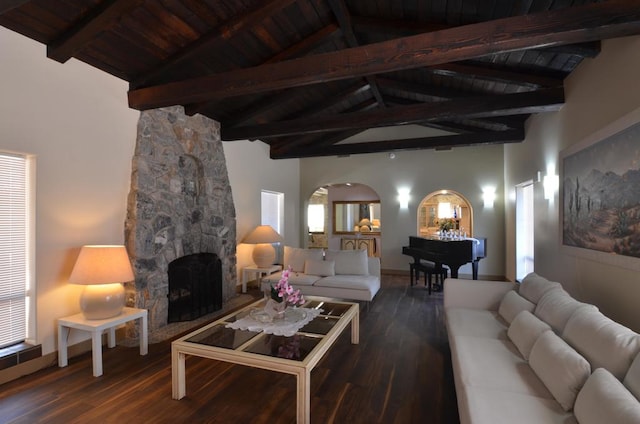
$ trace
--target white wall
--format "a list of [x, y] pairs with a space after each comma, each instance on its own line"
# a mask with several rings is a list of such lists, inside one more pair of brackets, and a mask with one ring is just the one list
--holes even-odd
[[[525, 143], [505, 146], [505, 189], [509, 200], [506, 217], [507, 228], [506, 251], [507, 276], [513, 279], [515, 275], [514, 234], [515, 204], [512, 194], [515, 185], [533, 177], [538, 170], [544, 171], [548, 163], [558, 164], [561, 152], [592, 134], [605, 128], [618, 119], [640, 108], [640, 37], [629, 37], [602, 42], [602, 52], [595, 59], [586, 59], [565, 82], [566, 104], [560, 111], [536, 116], [529, 119]], [[566, 290], [578, 298], [597, 305], [604, 313], [640, 332], [640, 316], [637, 312], [640, 301], [640, 280], [636, 271], [581, 258], [560, 245], [559, 198], [557, 194], [552, 204], [543, 199], [541, 184], [535, 186], [535, 268], [538, 273], [562, 283]]]
[[139, 113], [127, 107], [127, 83], [74, 60], [62, 65], [46, 58], [45, 46], [0, 27], [0, 50], [2, 57], [0, 72], [0, 149], [27, 153], [36, 155], [36, 240], [37, 340], [42, 346], [44, 355], [56, 350], [56, 318], [79, 312], [78, 299], [82, 287], [69, 284], [67, 280], [80, 246], [87, 244], [124, 244], [123, 230], [137, 122]]
[[[396, 158], [392, 159], [385, 153], [339, 157], [301, 159], [301, 197], [303, 202], [307, 201], [315, 189], [323, 185], [350, 182], [366, 184], [378, 193], [381, 203], [382, 228], [381, 237], [381, 264], [383, 269], [407, 271], [411, 258], [402, 254], [402, 246], [407, 245], [409, 235], [417, 235], [417, 209], [421, 200], [431, 192], [441, 189], [449, 189], [459, 192], [470, 201], [474, 211], [474, 236], [487, 237], [488, 257], [480, 262], [479, 271], [482, 276], [504, 276], [504, 235], [503, 188], [503, 145], [489, 146], [456, 148], [450, 151], [418, 150], [396, 152]], [[489, 185], [496, 187], [497, 198], [493, 209], [485, 211], [482, 200], [482, 188]], [[398, 191], [403, 188], [409, 188], [411, 197], [408, 209], [401, 209], [397, 199]], [[460, 270], [461, 274], [471, 275], [471, 265], [465, 265]]]
[[261, 142], [246, 141], [237, 141], [223, 142], [229, 178], [232, 189], [237, 219], [236, 224], [237, 244], [237, 263], [238, 279], [242, 278], [241, 271], [243, 267], [252, 264], [251, 254], [254, 246], [241, 243], [242, 239], [255, 227], [261, 223], [261, 189], [284, 193], [284, 234], [285, 244], [292, 246], [299, 246], [300, 234], [300, 216], [299, 212], [300, 198], [299, 194], [300, 168], [300, 163], [299, 159], [273, 160], [269, 159], [269, 146]]

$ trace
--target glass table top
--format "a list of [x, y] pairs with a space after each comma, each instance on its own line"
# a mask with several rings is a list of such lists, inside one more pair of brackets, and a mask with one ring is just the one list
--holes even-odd
[[310, 300], [301, 307], [307, 308], [322, 309], [320, 315], [302, 327], [297, 333], [290, 337], [280, 336], [251, 331], [226, 328], [226, 324], [234, 322], [249, 315], [252, 310], [263, 308], [265, 303], [263, 299], [210, 324], [185, 336], [181, 341], [224, 349], [237, 350], [250, 353], [299, 361], [303, 361], [307, 356], [322, 340], [348, 311], [353, 307], [359, 307], [357, 303], [352, 303], [315, 300]]

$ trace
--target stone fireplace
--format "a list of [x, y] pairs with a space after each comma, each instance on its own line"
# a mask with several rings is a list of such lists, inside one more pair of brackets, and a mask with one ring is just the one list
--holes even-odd
[[136, 145], [132, 165], [131, 187], [129, 195], [125, 228], [126, 245], [133, 264], [136, 277], [135, 282], [127, 285], [127, 305], [149, 309], [149, 331], [151, 339], [159, 339], [153, 334], [167, 331], [168, 321], [168, 263], [184, 256], [202, 253], [214, 253], [221, 262], [223, 304], [236, 295], [236, 239], [235, 212], [218, 123], [199, 115], [188, 117], [180, 106], [142, 112], [138, 124]]

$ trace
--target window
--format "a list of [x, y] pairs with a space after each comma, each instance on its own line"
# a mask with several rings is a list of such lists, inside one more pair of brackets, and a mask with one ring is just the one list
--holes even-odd
[[271, 225], [280, 235], [284, 237], [284, 217], [283, 213], [284, 207], [284, 193], [262, 190], [261, 193], [261, 225]]
[[325, 219], [325, 206], [322, 204], [308, 204], [308, 231], [311, 233], [324, 233]]
[[534, 213], [533, 182], [530, 181], [516, 186], [516, 280], [521, 281], [529, 273], [534, 271]]
[[29, 328], [34, 323], [28, 318], [33, 311], [32, 305], [31, 280], [30, 248], [31, 244], [32, 228], [30, 161], [28, 157], [0, 152], [0, 347], [22, 342], [28, 339], [32, 332]]

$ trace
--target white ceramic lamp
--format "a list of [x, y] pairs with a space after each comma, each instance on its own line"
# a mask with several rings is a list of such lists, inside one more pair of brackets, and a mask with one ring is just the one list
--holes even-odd
[[135, 280], [128, 254], [124, 246], [96, 245], [88, 245], [82, 247], [79, 255], [69, 278], [69, 283], [85, 285], [80, 301], [80, 305], [85, 318], [94, 320], [109, 318], [120, 314], [124, 305], [125, 295], [124, 288], [121, 283]]
[[261, 225], [256, 228], [244, 238], [243, 242], [256, 245], [253, 250], [252, 258], [257, 267], [262, 268], [268, 268], [274, 263], [276, 255], [272, 243], [281, 242], [283, 241], [282, 236], [275, 231], [270, 225]]

